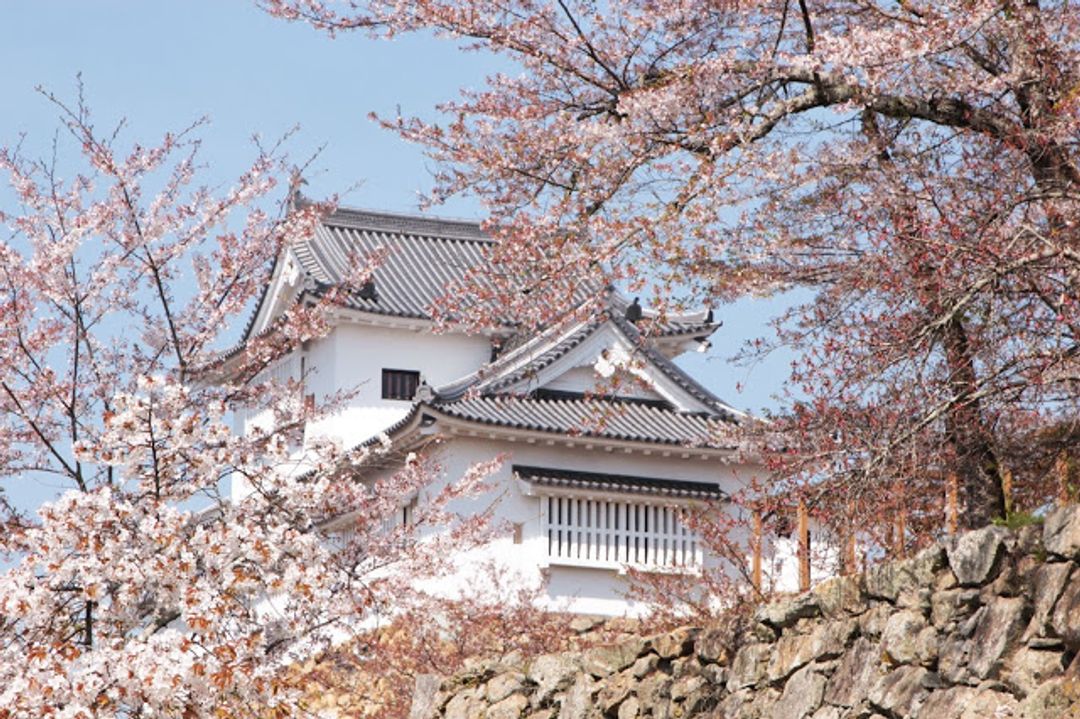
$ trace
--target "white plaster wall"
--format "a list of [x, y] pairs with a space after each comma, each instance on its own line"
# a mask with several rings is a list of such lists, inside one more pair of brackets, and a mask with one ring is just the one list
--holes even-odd
[[[726, 466], [713, 459], [648, 456], [553, 445], [513, 443], [459, 437], [450, 439], [436, 455], [444, 474], [420, 495], [421, 505], [437, 494], [445, 484], [461, 476], [472, 463], [489, 459], [497, 453], [508, 453], [503, 466], [492, 479], [493, 490], [483, 497], [458, 501], [451, 509], [465, 516], [483, 511], [494, 504], [494, 523], [502, 528], [494, 541], [463, 559], [464, 571], [441, 580], [435, 589], [452, 597], [468, 592], [471, 582], [470, 563], [493, 561], [525, 585], [541, 588], [540, 603], [550, 609], [613, 616], [638, 614], [644, 607], [630, 603], [624, 598], [628, 587], [627, 577], [612, 569], [571, 567], [554, 564], [547, 566], [546, 535], [542, 528], [540, 498], [526, 495], [520, 483], [512, 478], [512, 464], [717, 483], [733, 493], [747, 481], [754, 468]], [[513, 544], [513, 523], [522, 524], [522, 544]]]
[[[309, 342], [275, 364], [291, 361], [294, 368], [293, 377], [299, 377], [300, 357], [304, 359], [305, 377], [304, 395], [314, 394], [317, 402], [324, 402], [329, 395], [342, 390], [355, 391], [343, 411], [307, 427], [306, 438], [332, 437], [348, 448], [378, 434], [404, 417], [412, 406], [410, 401], [381, 399], [381, 374], [383, 369], [415, 370], [434, 387], [455, 380], [474, 371], [490, 359], [490, 342], [486, 337], [457, 334], [435, 335], [426, 331], [366, 326], [357, 324], [339, 324], [323, 337]], [[245, 434], [258, 424], [269, 422], [269, 414], [241, 410], [235, 412], [233, 418], [234, 432]], [[231, 497], [238, 499], [251, 491], [243, 481], [233, 480], [230, 487]], [[301, 448], [297, 447], [297, 465], [287, 471], [301, 473], [311, 467], [303, 461]]]
[[[799, 556], [798, 539], [794, 531], [788, 536], [778, 536], [769, 533], [763, 538], [762, 557], [763, 583], [766, 589], [776, 592], [789, 593], [799, 592]], [[837, 574], [839, 563], [839, 551], [833, 539], [827, 535], [820, 523], [811, 517], [809, 526], [811, 539], [810, 564], [810, 580], [813, 585]]]
[[616, 381], [600, 377], [592, 367], [576, 367], [546, 383], [544, 387], [549, 389], [573, 392], [594, 392], [602, 394], [611, 394], [614, 386], [616, 396], [642, 399], [659, 400], [664, 399], [650, 388], [643, 386], [641, 380], [629, 374], [625, 374]]
[[[326, 347], [325, 358], [312, 361], [321, 378], [328, 377], [329, 381], [319, 385], [317, 400], [337, 389], [356, 390], [347, 408], [335, 417], [310, 428], [309, 432], [336, 437], [347, 445], [356, 444], [381, 432], [404, 417], [412, 406], [410, 401], [381, 399], [381, 375], [383, 369], [413, 370], [434, 387], [460, 378], [474, 371], [490, 359], [490, 342], [486, 337], [457, 334], [434, 335], [430, 332], [343, 324], [335, 328], [328, 337], [318, 343]], [[323, 372], [323, 362], [329, 367], [329, 371]]]

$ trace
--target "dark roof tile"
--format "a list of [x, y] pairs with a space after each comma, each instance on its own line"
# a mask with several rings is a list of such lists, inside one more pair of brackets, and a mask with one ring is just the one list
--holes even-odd
[[484, 251], [491, 242], [480, 230], [478, 224], [472, 223], [347, 210], [339, 210], [327, 218], [311, 239], [291, 245], [300, 265], [317, 283], [316, 295], [342, 282], [358, 259], [385, 253], [373, 272], [374, 296], [366, 296], [358, 290], [347, 294], [343, 304], [352, 309], [379, 314], [416, 318], [429, 318], [431, 305], [444, 294], [448, 286], [463, 279], [468, 271], [482, 264]]
[[517, 465], [513, 465], [512, 471], [528, 483], [542, 487], [622, 492], [637, 494], [670, 497], [684, 499], [723, 499], [726, 495], [717, 484], [616, 474], [597, 473]]
[[433, 408], [451, 417], [484, 424], [522, 429], [602, 438], [708, 448], [728, 448], [721, 440], [728, 428], [725, 422], [707, 414], [681, 412], [643, 403], [607, 401], [601, 398], [541, 399], [507, 396], [485, 396], [434, 403]]

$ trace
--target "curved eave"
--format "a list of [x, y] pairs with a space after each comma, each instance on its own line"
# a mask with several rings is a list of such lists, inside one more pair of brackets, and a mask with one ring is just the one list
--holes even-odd
[[672, 441], [614, 437], [598, 432], [581, 431], [575, 434], [538, 427], [512, 426], [496, 422], [458, 417], [441, 411], [436, 407], [422, 405], [425, 414], [431, 415], [453, 435], [499, 439], [514, 443], [556, 445], [613, 451], [635, 452], [652, 455], [711, 458], [731, 457], [738, 452], [738, 446], [692, 445]]
[[633, 324], [624, 318], [613, 313], [608, 314], [617, 331], [664, 375], [686, 393], [718, 414], [720, 419], [736, 424], [740, 424], [752, 418], [749, 414], [736, 409], [718, 397], [656, 349], [648, 346], [647, 337], [643, 338], [641, 334]]

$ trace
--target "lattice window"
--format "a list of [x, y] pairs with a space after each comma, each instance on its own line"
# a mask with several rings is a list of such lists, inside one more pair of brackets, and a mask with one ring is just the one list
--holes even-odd
[[703, 549], [699, 540], [682, 520], [676, 507], [639, 502], [559, 496], [541, 497], [549, 563], [618, 568], [626, 565], [650, 568], [698, 568], [703, 563]]
[[284, 356], [273, 363], [261, 372], [256, 381], [274, 381], [284, 385], [293, 380], [301, 381], [304, 371], [304, 359], [294, 352]]
[[418, 371], [387, 369], [382, 369], [382, 399], [411, 400], [415, 397], [419, 384], [420, 376]]

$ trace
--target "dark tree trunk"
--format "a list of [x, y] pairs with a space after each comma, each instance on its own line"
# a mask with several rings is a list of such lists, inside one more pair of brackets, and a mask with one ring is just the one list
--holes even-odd
[[947, 415], [947, 439], [952, 450], [956, 473], [959, 479], [961, 508], [958, 519], [962, 528], [974, 529], [989, 525], [995, 518], [1004, 517], [1006, 508], [1000, 468], [976, 393], [978, 388], [977, 377], [966, 330], [962, 320], [955, 318], [946, 324], [944, 332], [944, 346], [949, 374], [949, 385], [953, 399]]

